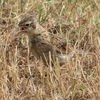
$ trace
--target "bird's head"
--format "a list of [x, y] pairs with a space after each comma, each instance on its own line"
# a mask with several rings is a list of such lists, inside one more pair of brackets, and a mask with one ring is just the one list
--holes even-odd
[[18, 25], [20, 27], [20, 31], [25, 34], [28, 35], [32, 33], [33, 31], [33, 34], [36, 28], [37, 23], [38, 23], [36, 19], [32, 16], [28, 16], [26, 17], [21, 19], [21, 20]]

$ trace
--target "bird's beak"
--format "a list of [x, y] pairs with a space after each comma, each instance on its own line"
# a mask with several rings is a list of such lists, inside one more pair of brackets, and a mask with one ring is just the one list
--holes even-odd
[[20, 27], [20, 31], [22, 31], [26, 29], [24, 27]]
[[25, 33], [27, 32], [25, 27], [20, 27], [20, 33], [26, 32]]

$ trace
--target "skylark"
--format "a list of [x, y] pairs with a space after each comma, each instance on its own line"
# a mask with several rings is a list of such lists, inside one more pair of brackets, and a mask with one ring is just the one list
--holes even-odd
[[30, 49], [34, 56], [38, 59], [42, 58], [42, 59], [44, 63], [45, 64], [49, 62], [50, 55], [51, 53], [51, 57], [53, 60], [57, 58], [60, 60], [60, 64], [61, 63], [67, 58], [66, 51], [66, 39], [62, 38], [61, 34], [60, 36], [59, 34], [58, 36], [54, 34], [49, 32], [41, 26], [38, 22], [32, 15], [27, 15], [29, 16], [24, 16], [21, 20], [18, 25], [20, 27], [21, 33], [22, 33], [28, 36], [29, 40], [29, 43]]

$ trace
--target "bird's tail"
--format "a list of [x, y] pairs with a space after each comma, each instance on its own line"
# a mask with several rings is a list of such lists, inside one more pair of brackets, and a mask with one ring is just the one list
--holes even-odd
[[64, 63], [68, 62], [70, 59], [74, 57], [74, 55], [78, 54], [85, 55], [89, 54], [89, 52], [85, 52], [80, 50], [75, 50], [73, 51], [68, 54], [64, 54], [58, 53], [56, 56], [61, 64]]

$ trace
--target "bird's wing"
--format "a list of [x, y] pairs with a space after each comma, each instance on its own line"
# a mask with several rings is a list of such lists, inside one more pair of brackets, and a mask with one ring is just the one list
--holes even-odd
[[50, 43], [49, 39], [45, 38], [45, 36], [41, 34], [37, 34], [39, 35], [32, 36], [35, 38], [31, 40], [32, 46], [33, 44], [34, 50], [36, 47], [36, 51], [39, 53], [48, 53], [50, 51], [52, 54], [54, 52], [54, 48], [52, 44]]
[[56, 46], [58, 52], [60, 52], [65, 53], [66, 51], [66, 47], [67, 43], [65, 38], [60, 34], [56, 34], [50, 33], [49, 34], [51, 38], [51, 44], [55, 46]]

